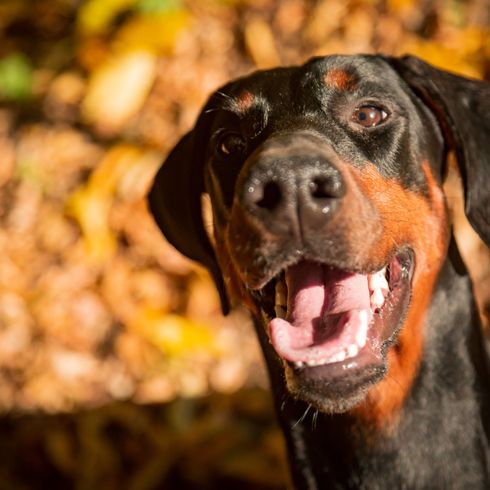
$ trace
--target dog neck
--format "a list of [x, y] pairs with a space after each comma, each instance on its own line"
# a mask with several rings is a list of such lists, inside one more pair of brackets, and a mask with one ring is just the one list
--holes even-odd
[[[358, 419], [351, 413], [332, 415], [317, 413], [315, 409], [288, 396], [281, 368], [264, 332], [263, 325], [256, 325], [266, 358], [279, 422], [286, 438], [294, 486], [300, 489], [370, 488], [455, 488], [489, 488], [490, 478], [488, 437], [490, 433], [490, 406], [488, 382], [490, 378], [478, 314], [473, 298], [471, 283], [453, 239], [448, 256], [440, 274], [424, 326], [424, 353], [411, 391], [399, 413], [383, 427], [373, 427]], [[442, 454], [466, 454], [465, 458], [452, 457], [450, 466]]]

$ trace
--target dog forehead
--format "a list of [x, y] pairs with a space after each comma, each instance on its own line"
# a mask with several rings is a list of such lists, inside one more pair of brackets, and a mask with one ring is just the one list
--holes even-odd
[[367, 95], [380, 95], [388, 93], [399, 94], [403, 92], [400, 77], [380, 56], [370, 55], [337, 55], [331, 56], [314, 58], [299, 66], [258, 71], [231, 82], [215, 94], [227, 94], [232, 97], [237, 109], [241, 111], [249, 109], [256, 105], [265, 103], [283, 105], [288, 101], [298, 102], [305, 97], [313, 98], [320, 97], [331, 92], [349, 92], [360, 96]]
[[[200, 121], [201, 132], [213, 136], [207, 139], [209, 152], [213, 152], [220, 135], [233, 133], [242, 135], [248, 140], [250, 151], [260, 149], [263, 142], [274, 135], [286, 133], [292, 136], [299, 132], [307, 130], [316, 134], [344, 160], [361, 169], [368, 160], [376, 165], [383, 177], [400, 179], [407, 187], [422, 188], [426, 185], [424, 176], [419, 170], [421, 161], [439, 162], [440, 145], [436, 144], [432, 150], [433, 135], [423, 130], [424, 124], [432, 122], [417, 103], [412, 92], [396, 72], [382, 56], [370, 55], [343, 56], [339, 55], [312, 59], [300, 66], [260, 71], [231, 82], [216, 93], [212, 105], [207, 107], [207, 117]], [[370, 105], [383, 107], [391, 115], [387, 123], [369, 134], [352, 127], [351, 120], [360, 105]]]

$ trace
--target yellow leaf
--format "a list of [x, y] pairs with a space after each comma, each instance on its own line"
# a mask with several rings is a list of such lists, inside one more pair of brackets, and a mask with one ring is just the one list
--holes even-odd
[[101, 262], [112, 256], [116, 248], [116, 240], [110, 229], [108, 219], [111, 203], [110, 196], [106, 193], [89, 186], [80, 189], [72, 195], [67, 206], [67, 212], [76, 219], [82, 231], [85, 246], [87, 254], [90, 260]]
[[490, 44], [490, 37], [488, 32], [473, 26], [471, 27], [467, 27], [463, 29], [455, 31], [454, 36], [446, 42], [446, 45], [451, 48], [460, 52], [461, 54], [470, 55], [477, 53], [482, 48], [489, 48]]
[[151, 184], [158, 169], [161, 165], [164, 156], [159, 151], [146, 150], [148, 151], [141, 151], [131, 159], [125, 167], [118, 182], [116, 192], [119, 199], [127, 201], [132, 201], [144, 198], [149, 190]]
[[184, 355], [190, 352], [203, 351], [210, 353], [216, 353], [217, 349], [214, 339], [208, 327], [206, 326], [175, 314], [167, 314], [161, 310], [143, 306], [135, 316], [129, 327], [145, 337], [149, 341], [169, 355], [174, 356]]
[[128, 52], [111, 59], [95, 71], [90, 80], [86, 96], [82, 104], [82, 116], [87, 122], [95, 125], [105, 132], [114, 133], [121, 129], [126, 122], [140, 110], [150, 90], [156, 75], [156, 57], [150, 53], [141, 51]]
[[113, 46], [116, 51], [125, 51], [138, 50], [147, 51], [159, 54], [169, 54], [173, 51], [177, 38], [181, 31], [189, 25], [189, 15], [183, 9], [159, 14], [145, 15], [134, 16], [127, 21], [116, 34]]
[[272, 31], [270, 27], [265, 21], [258, 17], [257, 17], [250, 20], [245, 27], [245, 43], [252, 59], [258, 68], [268, 68], [279, 65], [280, 61]]
[[466, 76], [480, 78], [482, 75], [482, 68], [476, 63], [471, 63], [465, 55], [456, 49], [444, 45], [434, 41], [425, 41], [414, 38], [410, 38], [401, 48], [400, 53], [407, 53], [418, 56], [434, 66]]
[[118, 183], [128, 168], [135, 164], [141, 157], [143, 151], [134, 145], [126, 144], [117, 144], [108, 150], [104, 157], [97, 167], [91, 175], [89, 181], [89, 186], [101, 192], [112, 195], [116, 192]]
[[86, 185], [77, 190], [68, 201], [67, 208], [68, 213], [75, 218], [81, 228], [87, 252], [90, 258], [97, 261], [107, 260], [113, 254], [116, 248], [116, 240], [110, 228], [109, 215], [116, 193], [126, 199], [142, 197], [161, 160], [161, 155], [157, 152], [144, 150], [135, 146], [127, 144], [119, 144], [108, 150], [100, 163], [91, 175]]
[[121, 12], [128, 9], [135, 4], [135, 0], [89, 0], [82, 4], [79, 10], [77, 20], [78, 27], [82, 34], [95, 34], [103, 32], [107, 29], [115, 17]]
[[89, 182], [90, 186], [104, 192], [128, 201], [143, 198], [146, 193], [153, 178], [162, 161], [162, 154], [156, 151], [143, 149], [139, 147], [129, 144], [118, 144], [107, 151], [104, 157], [90, 177]]

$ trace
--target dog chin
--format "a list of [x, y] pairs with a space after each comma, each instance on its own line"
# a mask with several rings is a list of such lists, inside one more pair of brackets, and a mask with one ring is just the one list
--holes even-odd
[[285, 377], [288, 390], [295, 399], [300, 400], [312, 406], [320, 412], [331, 414], [339, 414], [347, 412], [363, 403], [370, 388], [384, 378], [387, 370], [386, 362], [379, 365], [366, 367], [346, 376], [333, 378], [325, 377], [325, 373], [315, 372], [322, 368], [310, 368], [298, 372], [290, 366], [285, 366]]

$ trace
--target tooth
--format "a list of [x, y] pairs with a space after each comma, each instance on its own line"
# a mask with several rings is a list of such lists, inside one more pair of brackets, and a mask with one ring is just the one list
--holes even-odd
[[348, 347], [347, 352], [347, 358], [351, 358], [356, 356], [358, 354], [359, 350], [358, 346], [356, 344], [352, 344]]
[[321, 359], [314, 359], [310, 361], [308, 361], [305, 363], [309, 365], [307, 366], [321, 366], [319, 365], [324, 364], [324, 361]]
[[359, 317], [362, 325], [365, 325], [367, 328], [368, 322], [368, 311], [364, 309], [359, 311]]
[[329, 363], [341, 362], [345, 360], [346, 356], [346, 352], [344, 351], [342, 351], [334, 355], [328, 359]]
[[385, 276], [385, 269], [382, 269], [382, 270], [374, 274], [369, 275], [368, 278], [368, 284], [370, 291], [374, 291], [377, 289], [384, 289], [387, 291], [389, 290], [389, 286]]
[[279, 280], [276, 282], [275, 295], [275, 301], [276, 305], [280, 305], [285, 307], [287, 304], [287, 295], [286, 286], [284, 282], [285, 281]]
[[283, 319], [285, 319], [286, 315], [286, 312], [284, 308], [280, 305], [276, 304], [275, 307], [275, 311], [276, 317]]
[[366, 344], [367, 339], [368, 323], [368, 314], [366, 310], [359, 311], [360, 326], [356, 335], [355, 340], [357, 345], [361, 350]]
[[370, 300], [372, 306], [380, 308], [384, 304], [385, 300], [385, 296], [380, 288], [374, 289], [371, 295]]
[[304, 365], [305, 364], [301, 361], [296, 362], [294, 363], [295, 367], [300, 368], [302, 368]]

